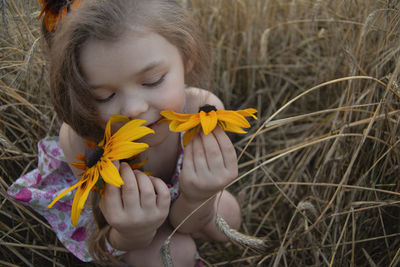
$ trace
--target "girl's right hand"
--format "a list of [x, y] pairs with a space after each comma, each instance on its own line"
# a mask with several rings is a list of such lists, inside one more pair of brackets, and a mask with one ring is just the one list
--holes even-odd
[[170, 193], [168, 187], [161, 179], [146, 175], [138, 170], [133, 171], [127, 163], [121, 163], [119, 171], [124, 183], [120, 188], [109, 185], [105, 185], [105, 192], [103, 197], [100, 202], [100, 208], [105, 218], [111, 227], [118, 232], [112, 236], [112, 232], [110, 232], [109, 240], [115, 248], [120, 248], [137, 247], [132, 243], [138, 243], [140, 240], [145, 243], [151, 242], [157, 230], [162, 224], [168, 216], [170, 203]]

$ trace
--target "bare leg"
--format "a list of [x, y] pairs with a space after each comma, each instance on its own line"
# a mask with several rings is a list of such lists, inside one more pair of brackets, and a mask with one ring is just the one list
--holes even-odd
[[[123, 258], [125, 262], [134, 267], [154, 267], [163, 266], [161, 258], [160, 249], [164, 242], [170, 234], [172, 230], [170, 226], [164, 223], [159, 229], [156, 235], [151, 244], [147, 247], [143, 249], [135, 250], [127, 253]], [[175, 233], [171, 239], [171, 243], [170, 247], [171, 251], [171, 256], [175, 267], [185, 267], [194, 266], [195, 261], [196, 247], [193, 238], [189, 234]]]

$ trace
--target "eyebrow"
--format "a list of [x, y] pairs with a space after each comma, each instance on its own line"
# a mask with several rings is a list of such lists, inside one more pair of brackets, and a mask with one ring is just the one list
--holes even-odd
[[135, 74], [133, 75], [136, 76], [137, 76], [145, 74], [145, 73], [150, 71], [160, 66], [163, 67], [164, 64], [165, 66], [165, 62], [163, 61], [154, 61], [156, 62], [152, 62], [145, 67], [141, 70]]

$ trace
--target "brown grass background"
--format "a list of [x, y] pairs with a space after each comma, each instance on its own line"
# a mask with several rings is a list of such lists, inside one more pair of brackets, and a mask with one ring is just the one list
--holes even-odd
[[[229, 109], [256, 107], [259, 111], [259, 120], [255, 122], [248, 135], [231, 135], [240, 158], [240, 178], [229, 189], [238, 196], [242, 209], [243, 221], [240, 232], [266, 240], [267, 249], [255, 250], [235, 244], [199, 243], [199, 251], [206, 264], [215, 266], [400, 266], [400, 170], [399, 138], [400, 94], [399, 82], [400, 60], [400, 2], [392, 0], [180, 0], [194, 16], [204, 31], [214, 61], [212, 89]], [[47, 135], [57, 135], [59, 123], [48, 100], [48, 82], [45, 63], [39, 41], [38, 1], [12, 0], [0, 0], [0, 89], [0, 266], [86, 266], [65, 250], [43, 218], [7, 196], [6, 190], [15, 179], [37, 166], [37, 141]]]

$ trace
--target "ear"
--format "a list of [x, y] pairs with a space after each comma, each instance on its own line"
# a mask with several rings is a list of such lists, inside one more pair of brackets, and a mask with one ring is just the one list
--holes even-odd
[[186, 61], [185, 68], [185, 74], [189, 74], [192, 70], [194, 66], [194, 63], [192, 58], [190, 58]]

